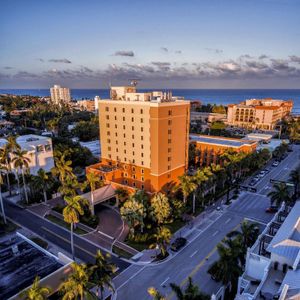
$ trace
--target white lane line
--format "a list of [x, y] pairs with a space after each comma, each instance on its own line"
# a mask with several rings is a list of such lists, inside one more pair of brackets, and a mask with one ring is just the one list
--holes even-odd
[[231, 218], [230, 218], [226, 220], [225, 224], [229, 223], [231, 220]]
[[199, 251], [197, 250], [191, 254], [190, 257], [191, 258]]
[[214, 236], [218, 234], [216, 233], [220, 232], [218, 230], [211, 236]]
[[[120, 290], [123, 286], [127, 284], [129, 280], [130, 281], [132, 279], [144, 270], [146, 266], [145, 266], [142, 268], [134, 274], [128, 279], [119, 286], [116, 290]], [[122, 271], [121, 275], [123, 273]]]
[[266, 226], [268, 223], [265, 223], [256, 219], [245, 217], [244, 219], [249, 221], [261, 224]]
[[170, 278], [171, 277], [167, 277], [161, 284], [162, 287]]

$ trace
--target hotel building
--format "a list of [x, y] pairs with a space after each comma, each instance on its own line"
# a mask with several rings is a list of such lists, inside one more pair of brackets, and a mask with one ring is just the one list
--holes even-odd
[[88, 167], [88, 171], [95, 172], [108, 183], [146, 190], [151, 193], [161, 190], [168, 182], [178, 182], [178, 177], [186, 171], [188, 160], [189, 126], [190, 116], [190, 102], [183, 100], [179, 100], [171, 94], [157, 91], [142, 93], [137, 92], [135, 86], [111, 87], [111, 99], [98, 101], [99, 112], [101, 151], [101, 163]]
[[69, 103], [71, 101], [70, 90], [69, 88], [62, 87], [58, 85], [54, 85], [51, 89], [50, 87], [51, 101], [55, 103], [55, 104], [59, 104], [61, 102]]
[[257, 146], [257, 142], [252, 140], [248, 140], [232, 138], [229, 138], [218, 136], [199, 135], [191, 134], [190, 137], [190, 143], [193, 143], [198, 151], [198, 154], [196, 158], [197, 162], [201, 165], [209, 165], [213, 163], [217, 164], [220, 157], [222, 153], [226, 150], [231, 149], [236, 152], [240, 152], [251, 153], [255, 151]]
[[227, 121], [228, 125], [251, 128], [256, 128], [268, 130], [273, 130], [278, 122], [283, 118], [291, 113], [293, 106], [293, 101], [289, 101], [269, 99], [251, 99], [242, 102], [239, 104], [228, 104], [228, 110]]

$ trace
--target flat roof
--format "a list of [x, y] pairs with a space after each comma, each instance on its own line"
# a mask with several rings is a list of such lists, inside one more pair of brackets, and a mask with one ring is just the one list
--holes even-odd
[[244, 145], [252, 145], [256, 143], [255, 141], [238, 139], [231, 139], [218, 136], [214, 136], [196, 135], [190, 135], [190, 140], [192, 141], [209, 144], [213, 144], [223, 146], [229, 147], [238, 148]]

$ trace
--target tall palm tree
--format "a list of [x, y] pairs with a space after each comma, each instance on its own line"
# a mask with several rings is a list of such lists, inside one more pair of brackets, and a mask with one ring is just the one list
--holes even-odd
[[183, 292], [182, 288], [174, 283], [170, 283], [170, 286], [173, 291], [175, 294], [178, 300], [209, 300], [210, 298], [211, 297], [201, 292], [200, 291], [198, 286], [194, 284], [191, 277], [188, 277], [188, 282]]
[[270, 197], [271, 203], [272, 206], [275, 203], [276, 206], [280, 206], [282, 203], [283, 202], [290, 202], [291, 200], [287, 186], [283, 183], [278, 183], [280, 184], [276, 184], [273, 186], [274, 190], [268, 193], [268, 197]]
[[77, 224], [79, 221], [79, 216], [84, 214], [83, 204], [84, 205], [86, 201], [87, 200], [79, 196], [75, 196], [73, 197], [66, 197], [64, 198], [67, 204], [63, 210], [63, 214], [64, 220], [65, 222], [70, 224], [71, 236], [71, 248], [72, 256], [73, 260], [75, 260], [73, 235], [74, 224]]
[[46, 300], [50, 294], [51, 293], [51, 289], [48, 287], [44, 287], [40, 286], [40, 281], [39, 283], [40, 278], [37, 276], [36, 276], [32, 285], [32, 286], [22, 293], [21, 294], [22, 299], [27, 300]]
[[243, 221], [241, 225], [241, 231], [237, 231], [233, 232], [235, 233], [241, 238], [241, 242], [244, 250], [246, 253], [247, 248], [252, 246], [255, 242], [256, 241], [259, 234], [259, 229], [258, 224], [254, 223], [251, 223], [247, 221]]
[[14, 154], [12, 161], [16, 169], [20, 169], [21, 171], [23, 184], [23, 188], [27, 204], [29, 204], [28, 193], [25, 178], [25, 173], [29, 168], [30, 158], [29, 158], [26, 156], [28, 152], [25, 150], [18, 149], [14, 151], [13, 156]]
[[94, 214], [94, 192], [98, 186], [99, 187], [104, 184], [103, 183], [99, 176], [92, 172], [86, 174], [87, 182], [87, 183], [90, 187], [91, 191], [91, 200], [92, 204], [91, 205], [91, 210], [93, 216]]
[[113, 264], [108, 262], [109, 258], [110, 260], [110, 256], [108, 253], [104, 256], [99, 249], [97, 252], [95, 264], [90, 268], [91, 270], [91, 282], [95, 284], [97, 288], [97, 294], [96, 292], [97, 298], [100, 294], [100, 299], [103, 299], [103, 293], [106, 286], [113, 292], [114, 292], [114, 288], [112, 284], [112, 276], [116, 271], [116, 266]]
[[47, 200], [47, 191], [49, 188], [51, 183], [51, 179], [49, 175], [42, 169], [39, 169], [36, 176], [33, 177], [33, 182], [32, 180], [33, 185], [36, 189], [44, 191], [43, 192], [44, 201], [46, 204]]
[[156, 239], [156, 243], [151, 245], [150, 248], [156, 248], [156, 246], [158, 246], [160, 250], [163, 257], [165, 257], [167, 253], [167, 246], [169, 245], [171, 238], [172, 235], [170, 230], [166, 227], [163, 226], [158, 228], [156, 233], [152, 236]]
[[90, 271], [86, 265], [87, 264], [78, 264], [74, 262], [71, 264], [72, 272], [68, 277], [59, 287], [59, 291], [62, 295], [62, 300], [93, 299], [97, 299], [96, 295], [89, 290], [92, 288], [92, 284], [90, 281]]
[[2, 215], [3, 220], [4, 224], [7, 224], [5, 212], [4, 207], [2, 193], [2, 186], [4, 182], [3, 179], [3, 175], [5, 171], [6, 173], [7, 167], [5, 165], [1, 164], [0, 165], [0, 203]]
[[197, 186], [194, 181], [193, 177], [190, 176], [186, 174], [179, 176], [180, 184], [180, 188], [183, 194], [183, 200], [185, 204], [187, 201], [187, 197], [193, 192], [194, 192], [197, 187]]
[[120, 202], [124, 202], [128, 197], [128, 191], [126, 189], [122, 188], [118, 188], [115, 190], [116, 198], [116, 206], [120, 206], [119, 205]]
[[298, 192], [300, 184], [300, 169], [299, 167], [296, 169], [291, 171], [290, 176], [290, 180], [293, 182], [294, 186], [294, 195], [295, 199], [297, 198], [298, 194]]
[[153, 287], [149, 287], [147, 291], [148, 291], [148, 293], [153, 299], [154, 300], [166, 300], [166, 299], [158, 290]]

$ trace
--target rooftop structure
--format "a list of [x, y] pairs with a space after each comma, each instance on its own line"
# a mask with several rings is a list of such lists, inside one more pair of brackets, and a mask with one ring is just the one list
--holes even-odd
[[59, 85], [54, 85], [54, 86], [50, 88], [51, 100], [53, 102], [56, 104], [58, 104], [62, 102], [69, 103], [71, 100], [70, 89], [68, 88], [62, 87]]
[[292, 209], [283, 206], [267, 226], [251, 249], [248, 249], [246, 261], [245, 273], [239, 279], [238, 291], [236, 299], [256, 300], [276, 297], [276, 299], [299, 299], [300, 295], [300, 202], [297, 202]]
[[240, 104], [229, 104], [228, 107], [227, 123], [233, 126], [237, 126], [249, 128], [258, 128], [268, 130], [273, 130], [278, 122], [283, 118], [291, 113], [293, 106], [293, 101], [289, 101], [270, 99], [252, 99], [241, 102]]
[[[112, 182], [133, 188], [144, 189], [149, 192], [157, 192], [170, 181], [177, 182], [179, 176], [185, 172], [187, 166], [188, 150], [189, 112], [190, 102], [183, 100], [179, 100], [169, 92], [156, 91], [144, 93], [138, 93], [135, 86], [111, 87], [111, 99], [99, 100], [100, 139], [101, 143], [101, 164], [88, 167], [88, 171], [97, 172], [108, 184]], [[103, 171], [104, 165], [118, 166], [112, 173]]]
[[257, 142], [252, 140], [237, 139], [233, 138], [229, 138], [218, 136], [199, 135], [191, 134], [190, 137], [190, 143], [194, 143], [200, 155], [197, 157], [197, 161], [200, 162], [200, 165], [208, 165], [212, 163], [217, 163], [221, 154], [227, 149], [231, 149], [238, 152], [243, 152], [250, 153], [256, 150]]
[[78, 107], [79, 105], [80, 110], [92, 112], [95, 112], [96, 109], [95, 102], [94, 100], [90, 100], [84, 99], [86, 100], [78, 100], [77, 103]]
[[215, 113], [205, 112], [193, 112], [195, 111], [191, 112], [191, 122], [199, 120], [203, 121], [201, 122], [206, 122], [211, 123], [217, 121], [227, 121], [227, 117], [226, 114]]

